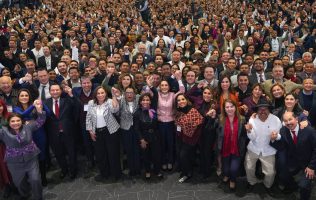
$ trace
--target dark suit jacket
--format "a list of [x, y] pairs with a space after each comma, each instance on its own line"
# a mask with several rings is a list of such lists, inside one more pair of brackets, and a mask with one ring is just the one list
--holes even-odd
[[298, 73], [297, 72], [297, 76], [300, 78], [302, 79], [300, 80], [303, 80], [309, 77], [313, 79], [314, 83], [316, 83], [316, 75], [315, 71], [314, 74], [313, 72], [311, 76], [307, 75], [307, 73], [303, 71]]
[[295, 145], [292, 138], [290, 131], [287, 127], [282, 127], [280, 131], [281, 137], [279, 141], [270, 142], [270, 145], [279, 151], [285, 151], [286, 158], [287, 162], [290, 166], [295, 166], [301, 169], [305, 169], [307, 167], [314, 170], [316, 169], [316, 130], [309, 126], [303, 129], [299, 129], [297, 140], [297, 144]]
[[[45, 68], [47, 69], [46, 63], [45, 56], [42, 56], [38, 58], [38, 67]], [[59, 59], [55, 57], [51, 56], [51, 69], [55, 69], [56, 68], [59, 61]]]
[[265, 72], [272, 72], [273, 65], [274, 64], [268, 61], [267, 62], [267, 66], [264, 71]]
[[67, 134], [71, 135], [73, 134], [74, 122], [77, 120], [78, 116], [78, 109], [76, 109], [77, 103], [75, 98], [72, 98], [69, 97], [65, 98], [60, 98], [59, 109], [59, 119], [54, 113], [53, 106], [54, 102], [52, 98], [47, 99], [47, 100], [43, 103], [49, 108], [51, 115], [47, 116], [46, 121], [46, 126], [45, 126], [47, 130], [50, 135], [58, 135], [59, 133], [59, 125], [61, 125], [62, 126], [63, 134]]
[[[313, 95], [312, 106], [310, 110], [307, 110], [309, 113], [308, 119], [312, 126], [315, 127], [316, 123], [316, 95], [314, 91]], [[303, 109], [306, 109], [305, 106], [303, 98], [303, 92], [301, 91], [298, 96], [299, 96], [298, 99], [299, 99], [299, 103]]]
[[[111, 52], [111, 48], [109, 44], [108, 46], [105, 46], [104, 48], [105, 52], [106, 50], [107, 56], [109, 56], [114, 52]], [[114, 47], [114, 49], [118, 49], [121, 47], [119, 45], [115, 44]]]
[[[253, 73], [249, 76], [249, 81], [250, 85], [253, 85], [260, 82], [258, 81], [256, 72], [255, 72]], [[264, 76], [265, 80], [271, 79], [273, 78], [271, 74], [269, 73], [264, 73]]]
[[219, 64], [218, 64], [216, 68], [217, 70], [217, 74], [218, 72], [217, 76], [219, 77], [221, 73], [221, 72], [225, 70], [224, 67], [223, 63]]
[[[29, 59], [33, 59], [35, 62], [35, 57], [33, 53], [30, 49], [27, 49], [25, 53], [26, 53]], [[17, 54], [20, 55], [18, 54], [22, 53], [22, 49], [18, 49]]]

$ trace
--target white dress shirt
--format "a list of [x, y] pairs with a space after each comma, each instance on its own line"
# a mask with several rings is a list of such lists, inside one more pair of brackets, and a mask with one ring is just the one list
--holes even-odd
[[34, 48], [30, 51], [32, 51], [34, 55], [36, 60], [36, 64], [38, 64], [38, 58], [42, 56], [44, 56], [43, 49], [44, 48], [42, 48], [38, 50], [35, 48]]
[[250, 133], [247, 133], [247, 135], [250, 140], [249, 145], [248, 143], [247, 149], [258, 155], [262, 154], [262, 156], [268, 156], [275, 155], [276, 153], [276, 149], [274, 149], [271, 145], [270, 147], [270, 142], [272, 131], [276, 131], [278, 134], [282, 126], [280, 119], [276, 116], [272, 114], [269, 114], [268, 118], [263, 122], [258, 118], [258, 115], [255, 119], [251, 118], [250, 119], [248, 123], [252, 125], [252, 129]]
[[50, 70], [51, 68], [51, 56], [47, 56], [49, 57], [45, 57], [46, 66], [47, 70]]
[[39, 97], [41, 97], [42, 94], [41, 94], [43, 86], [45, 86], [44, 90], [45, 92], [45, 98], [47, 99], [51, 97], [50, 93], [49, 92], [49, 83], [45, 84], [47, 85], [41, 84], [40, 83], [40, 87], [38, 89], [39, 93]]

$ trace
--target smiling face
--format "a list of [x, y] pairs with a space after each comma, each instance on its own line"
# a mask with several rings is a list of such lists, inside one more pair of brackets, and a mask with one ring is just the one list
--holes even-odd
[[257, 112], [258, 116], [261, 121], [265, 121], [268, 117], [270, 112], [268, 107], [259, 107]]
[[252, 94], [254, 98], [258, 98], [261, 97], [262, 93], [263, 93], [262, 89], [258, 86], [257, 86], [252, 90]]
[[19, 102], [22, 104], [28, 104], [30, 99], [29, 95], [26, 91], [22, 91], [22, 93], [21, 91], [18, 97]]
[[179, 108], [183, 108], [187, 106], [188, 105], [188, 101], [187, 100], [184, 96], [185, 95], [179, 95], [177, 98], [177, 104]]
[[22, 124], [22, 122], [21, 118], [14, 116], [16, 117], [12, 117], [9, 121], [9, 124], [10, 128], [11, 128], [16, 131], [17, 131], [21, 128]]
[[222, 80], [221, 85], [221, 87], [223, 91], [228, 91], [228, 90], [230, 86], [230, 80], [226, 77]]
[[53, 99], [58, 99], [61, 95], [62, 91], [60, 86], [58, 85], [51, 85], [50, 90], [50, 94]]
[[272, 90], [272, 94], [274, 98], [279, 98], [283, 96], [284, 94], [284, 90], [278, 85], [277, 85], [273, 87]]
[[285, 112], [283, 116], [283, 120], [285, 125], [288, 129], [293, 130], [295, 129], [298, 123], [298, 119], [295, 117], [294, 117], [292, 112]]
[[236, 108], [234, 104], [230, 102], [226, 102], [224, 106], [226, 115], [229, 117], [231, 117], [235, 116], [236, 110]]
[[131, 78], [128, 76], [124, 76], [122, 79], [122, 84], [123, 88], [125, 88], [129, 86], [130, 86], [131, 82]]
[[151, 100], [150, 100], [149, 96], [144, 96], [141, 101], [141, 107], [145, 109], [149, 109], [151, 104]]
[[99, 105], [100, 104], [101, 104], [105, 101], [106, 97], [107, 96], [105, 91], [104, 88], [99, 88], [97, 91], [96, 97]]
[[294, 108], [295, 104], [296, 106], [297, 101], [293, 95], [291, 94], [290, 94], [286, 96], [285, 99], [285, 107], [288, 108]]
[[160, 90], [162, 93], [166, 93], [169, 92], [169, 87], [170, 89], [168, 82], [166, 81], [161, 81], [160, 86]]
[[211, 101], [213, 97], [212, 92], [208, 89], [204, 89], [203, 92], [203, 100], [206, 102], [210, 102]]

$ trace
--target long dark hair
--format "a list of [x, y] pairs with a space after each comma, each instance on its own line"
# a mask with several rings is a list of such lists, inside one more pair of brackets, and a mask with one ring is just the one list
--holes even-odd
[[18, 99], [17, 102], [17, 106], [23, 109], [24, 110], [22, 103], [19, 101], [19, 97], [22, 92], [26, 92], [29, 96], [29, 102], [27, 103], [27, 107], [31, 106], [33, 102], [33, 100], [29, 90], [27, 89], [23, 89], [25, 88], [21, 89], [18, 91], [18, 96], [17, 94]]
[[232, 83], [229, 75], [228, 74], [224, 74], [220, 76], [218, 84], [219, 84], [217, 91], [217, 94], [216, 95], [218, 96], [218, 100], [222, 94], [223, 90], [222, 91], [221, 83], [223, 80], [223, 79], [227, 78], [230, 84], [230, 87], [228, 89], [229, 93], [235, 94], [235, 92], [232, 86]]
[[[294, 93], [288, 93], [285, 95], [285, 99], [287, 96], [293, 96], [296, 101], [297, 101], [294, 106], [293, 108], [293, 112], [296, 114], [301, 114], [299, 113], [303, 112], [303, 109], [300, 105], [298, 101], [299, 99], [298, 95]], [[286, 106], [284, 101], [284, 107], [286, 111]]]

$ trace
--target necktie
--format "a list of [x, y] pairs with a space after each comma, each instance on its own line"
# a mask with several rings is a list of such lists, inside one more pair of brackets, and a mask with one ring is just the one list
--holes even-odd
[[291, 131], [293, 140], [293, 142], [296, 146], [297, 142], [297, 137], [295, 133], [295, 131]]
[[49, 69], [51, 68], [50, 64], [50, 60], [49, 57], [45, 57], [46, 64], [46, 68]]
[[260, 83], [263, 83], [264, 81], [262, 74], [259, 74]]
[[236, 68], [239, 69], [240, 65], [240, 57], [239, 59], [238, 57], [237, 62]]
[[46, 100], [45, 87], [47, 86], [43, 85], [42, 86], [41, 95], [41, 99], [42, 101]]
[[55, 100], [55, 114], [58, 119], [59, 117], [59, 109], [58, 100]]
[[113, 55], [114, 53], [114, 45], [110, 46], [112, 47], [111, 52]]

